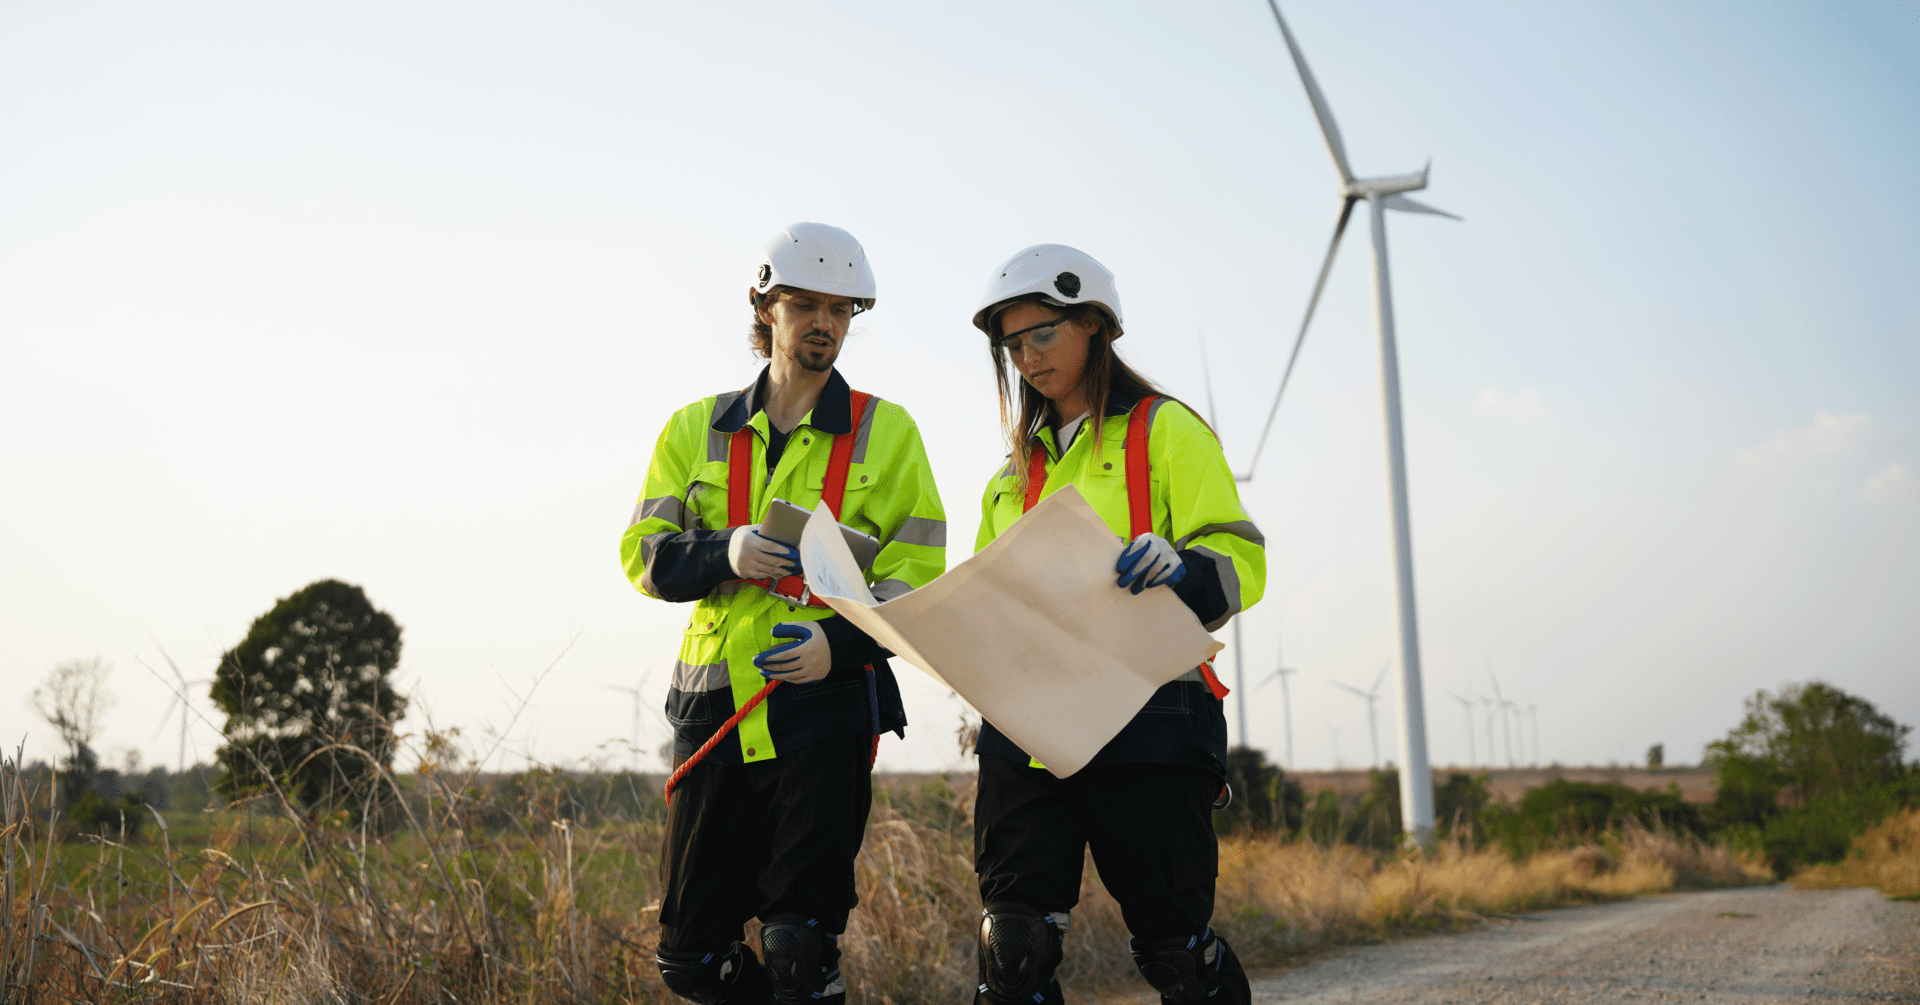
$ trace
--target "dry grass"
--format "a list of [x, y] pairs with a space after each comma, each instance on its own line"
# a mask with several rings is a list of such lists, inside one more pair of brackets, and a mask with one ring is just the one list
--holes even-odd
[[1844, 886], [1873, 886], [1893, 897], [1920, 898], [1920, 809], [1908, 809], [1890, 818], [1854, 839], [1852, 852], [1846, 860], [1835, 864], [1811, 866], [1795, 876], [1793, 882], [1802, 888], [1823, 889]]
[[1361, 848], [1261, 839], [1223, 841], [1221, 871], [1216, 898], [1215, 924], [1250, 964], [1271, 966], [1328, 944], [1372, 941], [1408, 932], [1450, 928], [1476, 923], [1486, 916], [1674, 890], [1772, 882], [1762, 863], [1685, 837], [1632, 829], [1608, 846], [1592, 845], [1539, 854], [1519, 864], [1497, 849], [1470, 850], [1444, 844], [1433, 854], [1384, 861]]
[[[8, 912], [0, 943], [0, 975], [8, 1002], [351, 1003], [667, 1002], [651, 960], [656, 927], [658, 826], [633, 822], [579, 828], [525, 797], [509, 807], [464, 776], [428, 765], [411, 783], [405, 825], [384, 836], [335, 823], [302, 829], [287, 815], [224, 814], [206, 842], [182, 848], [163, 827], [148, 841], [62, 842], [50, 823], [48, 799], [8, 764], [0, 768], [0, 840]], [[1499, 852], [1445, 847], [1428, 858], [1383, 859], [1365, 850], [1256, 837], [1223, 841], [1216, 923], [1252, 965], [1273, 966], [1325, 945], [1473, 924], [1482, 916], [1670, 889], [1766, 881], [1765, 869], [1716, 849], [1663, 834], [1631, 832], [1610, 843], [1544, 854], [1518, 864]], [[978, 905], [971, 865], [968, 793], [933, 787], [879, 797], [857, 866], [862, 903], [841, 946], [857, 1003], [961, 1002], [971, 997]], [[1088, 865], [1061, 975], [1075, 994], [1137, 988], [1118, 909]]]

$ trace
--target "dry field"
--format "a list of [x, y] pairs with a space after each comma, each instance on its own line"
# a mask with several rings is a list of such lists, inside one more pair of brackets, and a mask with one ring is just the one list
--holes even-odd
[[[10, 765], [0, 771], [0, 839], [8, 912], [0, 943], [0, 971], [10, 1001], [354, 1003], [667, 1002], [652, 964], [658, 825], [629, 822], [579, 828], [533, 800], [503, 805], [465, 777], [428, 769], [411, 778], [402, 824], [384, 836], [339, 819], [302, 829], [286, 815], [236, 811], [209, 816], [191, 838], [177, 820], [138, 839], [63, 843], [46, 825], [46, 793], [31, 792]], [[1383, 858], [1355, 848], [1251, 837], [1224, 842], [1216, 921], [1252, 966], [1276, 966], [1329, 945], [1372, 942], [1404, 933], [1473, 926], [1487, 916], [1664, 890], [1764, 883], [1765, 871], [1726, 852], [1662, 834], [1635, 832], [1612, 844], [1550, 853], [1516, 864], [1500, 852], [1444, 847], [1431, 857]], [[970, 997], [978, 903], [970, 867], [969, 792], [935, 783], [881, 791], [859, 863], [862, 905], [841, 945], [858, 1002], [957, 1002]], [[1075, 995], [1137, 988], [1117, 908], [1089, 868], [1061, 976]]]

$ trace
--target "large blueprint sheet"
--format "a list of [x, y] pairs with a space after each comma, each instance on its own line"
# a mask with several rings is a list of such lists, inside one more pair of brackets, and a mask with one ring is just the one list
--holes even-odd
[[1149, 589], [1137, 595], [1115, 586], [1114, 564], [1124, 546], [1073, 487], [1049, 496], [986, 548], [922, 589], [883, 603], [876, 602], [824, 503], [810, 517], [800, 545], [803, 567], [812, 592], [897, 655], [948, 686], [1055, 775], [1064, 778], [1081, 769], [1141, 709], [1154, 691], [1222, 648], [1169, 588]]

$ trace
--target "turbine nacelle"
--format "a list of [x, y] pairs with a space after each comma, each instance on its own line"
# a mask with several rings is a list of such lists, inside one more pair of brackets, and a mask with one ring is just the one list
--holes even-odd
[[1430, 165], [1417, 173], [1362, 179], [1354, 179], [1343, 183], [1341, 193], [1345, 198], [1363, 200], [1375, 195], [1385, 197], [1427, 188]]

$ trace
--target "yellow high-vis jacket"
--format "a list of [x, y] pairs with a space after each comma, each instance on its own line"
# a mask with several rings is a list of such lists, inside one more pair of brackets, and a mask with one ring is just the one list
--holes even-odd
[[676, 412], [657, 441], [639, 503], [620, 544], [627, 577], [643, 593], [658, 600], [694, 602], [670, 685], [666, 713], [675, 730], [675, 756], [687, 757], [766, 683], [751, 660], [779, 643], [770, 632], [779, 622], [818, 621], [832, 648], [833, 670], [823, 681], [779, 687], [707, 756], [731, 764], [766, 760], [786, 751], [838, 736], [903, 730], [906, 720], [896, 681], [885, 659], [891, 654], [828, 608], [797, 605], [734, 576], [728, 563], [729, 442], [739, 429], [752, 429], [751, 523], [761, 522], [776, 497], [811, 510], [819, 502], [834, 439], [851, 434], [855, 439], [839, 522], [876, 537], [882, 544], [868, 574], [872, 592], [882, 600], [901, 595], [936, 579], [945, 569], [945, 517], [917, 427], [903, 407], [876, 397], [869, 400], [858, 430], [852, 428], [851, 390], [836, 369], [812, 411], [791, 431], [770, 473], [767, 460], [773, 435], [761, 405], [767, 379], [765, 370], [752, 386], [704, 399]]
[[[1188, 573], [1173, 589], [1209, 632], [1215, 631], [1262, 598], [1266, 571], [1264, 537], [1242, 509], [1233, 475], [1214, 434], [1186, 406], [1163, 397], [1149, 405], [1149, 470], [1152, 532], [1173, 543]], [[1160, 688], [1138, 715], [1089, 764], [1188, 763], [1224, 773], [1227, 733], [1222, 701], [1213, 697], [1196, 670]], [[1122, 541], [1132, 537], [1126, 467], [1129, 413], [1140, 399], [1114, 392], [1101, 419], [1088, 418], [1062, 456], [1051, 427], [1042, 428], [1034, 438], [1046, 451], [1046, 475], [1041, 498], [1072, 484]], [[1030, 443], [990, 480], [984, 493], [976, 551], [993, 541], [1023, 515], [1026, 505], [1019, 478], [1028, 466]], [[1026, 762], [1030, 756], [988, 723], [977, 744], [980, 754]]]

